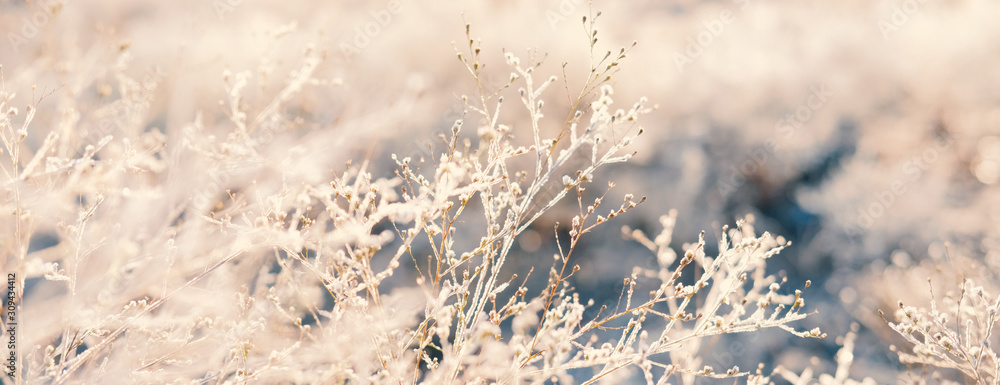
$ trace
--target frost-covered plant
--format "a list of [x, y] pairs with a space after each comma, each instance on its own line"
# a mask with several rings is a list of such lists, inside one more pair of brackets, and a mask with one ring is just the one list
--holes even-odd
[[[838, 337], [838, 344], [842, 345], [835, 356], [837, 366], [833, 375], [822, 373], [814, 380], [812, 368], [805, 368], [802, 373], [796, 373], [780, 366], [775, 369], [773, 375], [779, 375], [792, 384], [797, 385], [817, 384], [824, 385], [875, 385], [876, 381], [871, 378], [867, 377], [860, 381], [850, 378], [850, 369], [855, 357], [854, 353], [855, 343], [860, 326], [852, 323], [851, 329], [844, 338]], [[768, 382], [771, 378], [758, 375], [751, 378], [750, 384], [763, 384]]]
[[[466, 26], [467, 43], [457, 55], [478, 86], [475, 98], [462, 97], [465, 114], [444, 137], [445, 150], [427, 162], [393, 155], [396, 173], [377, 176], [369, 162], [350, 163], [318, 184], [295, 165], [310, 159], [304, 148], [275, 150], [274, 140], [292, 138], [301, 121], [284, 116], [293, 96], [307, 84], [323, 84], [314, 74], [325, 55], [311, 48], [274, 98], [253, 112], [242, 97], [253, 75], [225, 73], [229, 103], [225, 122], [212, 127], [200, 114], [186, 127], [166, 131], [142, 126], [155, 84], [116, 73], [121, 101], [130, 107], [114, 129], [102, 130], [100, 113], [81, 121], [68, 102], [63, 126], [53, 126], [39, 146], [25, 143], [36, 105], [15, 129], [12, 93], [0, 91], [1, 126], [6, 155], [3, 207], [14, 215], [3, 224], [16, 239], [3, 242], [20, 287], [32, 279], [35, 293], [21, 304], [26, 319], [53, 319], [24, 337], [21, 379], [55, 384], [93, 382], [117, 375], [131, 382], [296, 383], [611, 383], [637, 370], [647, 383], [692, 382], [696, 376], [720, 378], [750, 375], [738, 368], [713, 368], [701, 360], [712, 336], [778, 327], [801, 337], [824, 337], [820, 330], [796, 331], [788, 323], [805, 318], [802, 291], [783, 292], [784, 280], [765, 273], [766, 260], [790, 244], [781, 237], [755, 233], [751, 220], [723, 230], [717, 246], [708, 251], [704, 233], [679, 256], [671, 246], [677, 212], [661, 217], [662, 232], [652, 238], [638, 229], [623, 232], [656, 255], [656, 267], [633, 269], [615, 306], [596, 307], [573, 290], [570, 279], [579, 269], [574, 258], [583, 235], [642, 204], [629, 193], [609, 209], [603, 208], [613, 184], [596, 198], [586, 193], [597, 171], [630, 158], [627, 148], [643, 131], [635, 123], [649, 108], [644, 98], [626, 109], [616, 108], [610, 81], [630, 48], [593, 57], [598, 35], [591, 18], [583, 18], [592, 57], [582, 90], [558, 119], [545, 119], [542, 96], [558, 79], [536, 80], [541, 62], [523, 63], [513, 52], [504, 53], [512, 72], [508, 85], [493, 93], [483, 89], [481, 49]], [[512, 258], [529, 258], [515, 247], [520, 235], [562, 201], [575, 194], [579, 210], [566, 229], [556, 228], [554, 261], [541, 292], [528, 290], [528, 279], [505, 271]], [[524, 126], [504, 119], [500, 112], [513, 92], [527, 116]], [[28, 251], [37, 228], [53, 231], [60, 241], [54, 247]]]
[[[765, 274], [766, 260], [790, 244], [781, 237], [774, 237], [767, 233], [757, 237], [750, 222], [740, 221], [734, 230], [724, 226], [716, 257], [706, 256], [704, 232], [695, 244], [687, 245], [681, 259], [669, 246], [677, 213], [673, 211], [662, 218], [663, 232], [651, 240], [642, 231], [625, 229], [626, 236], [638, 241], [657, 255], [658, 269], [637, 269], [627, 281], [624, 310], [597, 322], [604, 323], [619, 317], [629, 317], [616, 350], [628, 351], [626, 356], [614, 362], [635, 363], [641, 368], [647, 383], [653, 383], [652, 367], [661, 367], [665, 373], [655, 383], [665, 383], [672, 373], [683, 373], [683, 383], [690, 383], [694, 376], [722, 378], [750, 375], [738, 368], [714, 368], [703, 364], [700, 353], [707, 343], [703, 338], [728, 333], [752, 332], [763, 328], [778, 327], [801, 337], [825, 338], [825, 334], [818, 329], [798, 332], [786, 324], [807, 316], [802, 313], [804, 302], [801, 289], [792, 294], [778, 294], [784, 280]], [[633, 301], [634, 288], [641, 278], [650, 278], [655, 289], [649, 292], [649, 300]], [[657, 338], [649, 339], [646, 317], [659, 318], [665, 323]], [[678, 282], [689, 265], [698, 267], [703, 272], [691, 285]], [[667, 354], [670, 364], [659, 363], [650, 356]], [[703, 304], [695, 309], [691, 307], [695, 297]], [[598, 376], [614, 366], [610, 362]]]
[[[907, 305], [901, 299], [895, 312], [895, 322], [887, 321], [889, 326], [912, 346], [908, 351], [902, 351], [893, 346], [893, 350], [898, 352], [900, 361], [905, 364], [915, 364], [959, 371], [971, 381], [977, 384], [1000, 384], [1000, 362], [996, 347], [1000, 339], [994, 331], [1000, 310], [1000, 295], [996, 286], [996, 257], [977, 259], [964, 256], [965, 252], [949, 253], [949, 263], [937, 264], [931, 268], [928, 264], [911, 267], [909, 274], [928, 277], [926, 282], [929, 287], [929, 308]], [[936, 297], [932, 276], [941, 277], [945, 291], [943, 298]], [[941, 374], [933, 373], [936, 378]]]

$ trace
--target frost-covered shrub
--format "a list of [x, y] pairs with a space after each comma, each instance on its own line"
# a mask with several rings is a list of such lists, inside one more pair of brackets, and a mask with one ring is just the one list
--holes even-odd
[[[580, 240], [597, 227], [626, 214], [645, 201], [592, 182], [607, 165], [630, 160], [629, 145], [643, 133], [637, 122], [649, 109], [645, 98], [619, 109], [610, 80], [629, 53], [628, 47], [594, 56], [580, 93], [567, 110], [544, 115], [544, 95], [559, 83], [557, 75], [535, 79], [545, 67], [506, 51], [504, 58], [511, 71], [506, 87], [462, 98], [463, 115], [442, 138], [444, 150], [425, 160], [392, 155], [396, 171], [378, 175], [367, 158], [324, 172], [311, 165], [309, 146], [278, 147], [295, 141], [302, 117], [294, 117], [292, 100], [307, 85], [335, 85], [314, 77], [325, 55], [307, 47], [301, 63], [259, 110], [246, 104], [248, 86], [256, 80], [251, 72], [225, 72], [225, 122], [198, 114], [184, 127], [162, 129], [145, 125], [159, 78], [136, 79], [126, 75], [128, 53], [120, 55], [115, 106], [83, 119], [67, 94], [60, 124], [41, 125], [34, 121], [39, 102], [20, 112], [14, 92], [4, 89], [0, 95], [6, 176], [4, 204], [12, 214], [2, 225], [14, 237], [3, 244], [12, 257], [5, 266], [16, 275], [21, 317], [34, 325], [22, 338], [16, 378], [50, 384], [116, 381], [140, 383], [475, 383], [616, 382], [636, 374], [650, 384], [749, 375], [738, 367], [715, 368], [701, 358], [715, 335], [781, 328], [801, 337], [824, 337], [820, 330], [798, 331], [789, 324], [805, 317], [803, 292], [783, 290], [784, 279], [766, 273], [766, 260], [790, 245], [784, 238], [755, 232], [751, 223], [740, 221], [734, 229], [723, 227], [714, 255], [707, 253], [704, 234], [678, 254], [671, 245], [677, 212], [661, 217], [662, 232], [654, 236], [626, 228], [623, 235], [650, 249], [658, 264], [633, 269], [614, 306], [598, 306], [575, 291], [570, 279], [581, 268], [574, 263]], [[562, 201], [575, 199], [579, 210], [552, 234], [558, 251], [546, 276], [517, 277], [503, 268], [514, 258], [540, 258], [516, 248], [523, 232]], [[478, 87], [483, 83], [482, 51], [469, 28], [457, 56]], [[501, 110], [524, 109], [527, 125], [505, 122]], [[583, 19], [592, 53], [600, 47], [592, 20]], [[543, 277], [542, 290], [529, 290], [527, 281]], [[102, 125], [104, 115], [115, 119], [113, 126]]]

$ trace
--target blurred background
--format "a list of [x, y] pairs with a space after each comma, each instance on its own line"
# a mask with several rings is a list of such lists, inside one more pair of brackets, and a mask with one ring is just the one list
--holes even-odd
[[[225, 133], [230, 95], [240, 73], [248, 74], [244, 104], [259, 111], [307, 66], [314, 77], [284, 103], [285, 116], [298, 127], [267, 148], [275, 154], [300, 151], [306, 160], [285, 166], [289, 179], [319, 184], [348, 159], [370, 159], [375, 175], [390, 175], [395, 166], [388, 154], [433, 158], [444, 148], [438, 137], [463, 115], [460, 95], [475, 95], [476, 84], [456, 57], [456, 49], [466, 51], [465, 23], [481, 42], [485, 90], [504, 86], [511, 71], [503, 62], [503, 51], [543, 61], [536, 73], [559, 76], [559, 86], [548, 90], [546, 110], [557, 118], [580, 89], [592, 55], [581, 18], [599, 12], [596, 56], [638, 42], [612, 80], [615, 101], [627, 106], [645, 96], [658, 107], [639, 121], [647, 134], [634, 146], [635, 160], [602, 170], [595, 178], [616, 181], [615, 193], [649, 197], [641, 207], [590, 235], [580, 250], [575, 286], [585, 296], [614, 302], [633, 266], [655, 264], [653, 255], [620, 238], [620, 225], [658, 232], [658, 218], [675, 207], [679, 214], [673, 243], [679, 249], [705, 229], [710, 244], [715, 244], [721, 226], [752, 214], [757, 231], [782, 235], [793, 242], [769, 266], [798, 287], [808, 278], [807, 307], [819, 311], [796, 327], [820, 327], [831, 336], [824, 340], [802, 340], [777, 331], [719, 341], [708, 352], [705, 364], [753, 368], [756, 361], [801, 370], [809, 365], [831, 372], [838, 339], [856, 322], [862, 324], [851, 377], [894, 383], [901, 368], [888, 346], [899, 343], [875, 311], [895, 309], [895, 299], [924, 292], [922, 270], [907, 270], [925, 263], [949, 263], [945, 245], [989, 261], [1000, 259], [1000, 27], [1000, 2], [989, 0], [766, 1], [762, 0], [587, 1], [579, 0], [441, 1], [426, 0], [269, 2], [252, 0], [104, 1], [80, 0], [0, 1], [0, 58], [5, 86], [22, 106], [48, 95], [38, 106], [35, 126], [65, 122], [65, 111], [74, 111], [75, 128], [99, 132], [109, 114], [164, 132], [167, 149], [181, 139], [176, 133], [197, 119]], [[554, 224], [575, 212], [575, 201], [543, 218], [522, 242], [517, 270], [550, 266]], [[503, 116], [515, 130], [526, 129], [523, 114], [510, 107]], [[115, 81], [122, 73], [140, 82], [131, 95]], [[45, 136], [32, 134], [26, 143], [36, 149]], [[36, 250], [54, 241], [39, 237], [31, 242]]]

